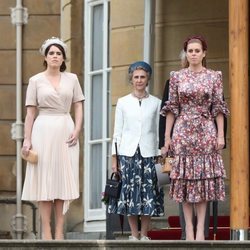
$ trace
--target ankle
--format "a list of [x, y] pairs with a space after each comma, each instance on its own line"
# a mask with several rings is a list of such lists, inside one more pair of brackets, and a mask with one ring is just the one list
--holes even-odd
[[202, 230], [197, 230], [196, 236], [196, 240], [198, 241], [202, 241], [205, 240], [205, 236], [203, 228]]
[[185, 230], [186, 228], [186, 240], [194, 240], [194, 235], [193, 226], [186, 226]]
[[56, 230], [55, 235], [55, 240], [63, 240], [64, 238], [64, 234], [63, 230]]
[[52, 236], [51, 233], [45, 232], [43, 232], [42, 235], [42, 240], [52, 240]]
[[45, 240], [52, 240], [52, 235], [50, 225], [45, 225], [47, 226], [43, 226], [42, 231], [42, 239]]
[[64, 240], [64, 234], [63, 233], [61, 234], [56, 234], [55, 236], [55, 240]]

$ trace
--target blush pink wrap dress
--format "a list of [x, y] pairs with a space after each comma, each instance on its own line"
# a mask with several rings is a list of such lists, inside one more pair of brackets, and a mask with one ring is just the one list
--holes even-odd
[[34, 165], [27, 162], [26, 173], [22, 196], [22, 200], [39, 201], [52, 201], [56, 199], [64, 200], [63, 213], [65, 214], [69, 207], [70, 202], [79, 197], [79, 142], [74, 146], [69, 147], [66, 142], [69, 138], [74, 129], [74, 123], [70, 114], [71, 107], [72, 103], [83, 101], [84, 98], [77, 76], [74, 74], [66, 72], [61, 72], [61, 77], [59, 85], [56, 90], [46, 77], [43, 71], [30, 78], [26, 95], [26, 106], [36, 106], [38, 110], [38, 115], [35, 120], [33, 125], [31, 139], [32, 147], [38, 154], [38, 163]]

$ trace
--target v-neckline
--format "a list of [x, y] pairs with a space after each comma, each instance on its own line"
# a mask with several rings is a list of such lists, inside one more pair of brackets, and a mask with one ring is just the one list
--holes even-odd
[[58, 92], [61, 86], [62, 74], [60, 71], [60, 76], [58, 85], [59, 86], [55, 87], [46, 75], [45, 71], [44, 73], [44, 76], [47, 81], [52, 88], [57, 92]]

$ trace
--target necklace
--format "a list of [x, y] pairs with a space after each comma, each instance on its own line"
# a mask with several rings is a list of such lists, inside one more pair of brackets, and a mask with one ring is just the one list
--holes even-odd
[[139, 96], [137, 95], [133, 92], [132, 91], [132, 95], [138, 99], [140, 101], [143, 99], [148, 97], [150, 95], [145, 91], [144, 95], [143, 96]]
[[142, 100], [143, 99], [149, 97], [149, 94], [145, 91], [144, 95], [143, 96], [139, 96], [137, 95], [133, 92], [132, 91], [132, 95], [137, 98], [139, 102], [139, 106], [141, 106]]

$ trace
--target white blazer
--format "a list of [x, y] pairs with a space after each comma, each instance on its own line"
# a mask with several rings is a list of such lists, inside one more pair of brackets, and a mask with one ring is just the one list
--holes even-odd
[[139, 144], [142, 157], [150, 157], [159, 155], [158, 145], [159, 139], [159, 123], [160, 107], [161, 103], [160, 99], [151, 95], [147, 98], [142, 99], [140, 107], [139, 100], [131, 94], [130, 94], [118, 99], [115, 115], [115, 121], [113, 138], [112, 149], [112, 155], [116, 154], [115, 149], [115, 141], [117, 142], [118, 150], [118, 154], [128, 156], [130, 157], [134, 155]]

